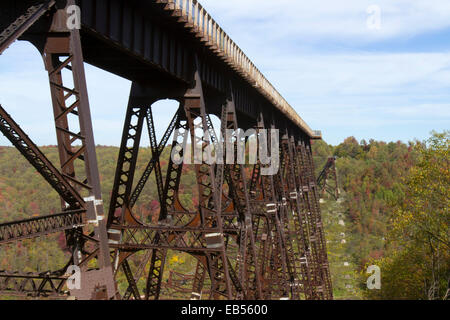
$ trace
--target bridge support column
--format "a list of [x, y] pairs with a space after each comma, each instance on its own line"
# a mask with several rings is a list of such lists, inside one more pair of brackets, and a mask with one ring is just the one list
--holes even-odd
[[295, 154], [295, 158], [299, 160], [299, 168], [301, 168], [302, 184], [302, 198], [305, 212], [309, 221], [308, 226], [309, 239], [312, 264], [312, 283], [314, 287], [314, 295], [315, 299], [332, 299], [331, 279], [327, 257], [326, 247], [320, 211], [318, 192], [314, 175], [314, 165], [312, 161], [312, 154], [309, 141], [300, 141], [294, 150]]
[[[205, 163], [201, 158], [205, 150], [212, 145], [211, 137], [205, 136], [198, 136], [200, 130], [203, 134], [210, 131], [211, 123], [208, 123], [201, 79], [198, 67], [198, 60], [196, 57], [195, 87], [187, 91], [184, 97], [184, 107], [191, 136], [191, 148], [194, 159], [199, 198], [199, 211], [201, 219], [201, 226], [209, 228], [215, 228], [217, 232], [203, 235], [208, 248], [216, 248], [218, 252], [213, 252], [207, 253], [209, 274], [211, 281], [211, 296], [217, 299], [222, 296], [228, 299], [232, 298], [230, 277], [228, 269], [228, 263], [225, 246], [222, 216], [222, 200], [223, 172], [215, 172], [213, 165]], [[196, 148], [201, 147], [201, 155], [196, 154]], [[200, 159], [195, 158], [200, 155]]]
[[[112, 299], [115, 294], [115, 286], [113, 280], [103, 208], [93, 132], [85, 76], [79, 31], [66, 29], [67, 14], [63, 8], [58, 8], [54, 1], [48, 1], [44, 4], [30, 8], [25, 16], [12, 26], [6, 42], [2, 44], [2, 51], [11, 43], [18, 38], [47, 12], [51, 13], [45, 22], [41, 22], [33, 33], [26, 36], [42, 53], [49, 77], [60, 161], [61, 172], [57, 171], [53, 165], [40, 153], [34, 144], [28, 143], [34, 155], [28, 154], [27, 158], [43, 175], [57, 191], [66, 190], [60, 193], [63, 210], [84, 210], [87, 216], [82, 233], [79, 226], [66, 230], [67, 245], [72, 248], [73, 254], [71, 263], [82, 266], [81, 288], [70, 292], [81, 299]], [[95, 256], [101, 276], [95, 271], [87, 272], [84, 264]], [[83, 234], [92, 233], [93, 244], [97, 248], [91, 253], [86, 246]], [[70, 72], [72, 84], [63, 84], [62, 72]], [[75, 172], [76, 162], [84, 163], [84, 171]], [[73, 117], [76, 121], [69, 122], [69, 117]], [[87, 282], [86, 278], [92, 278], [91, 284]]]
[[[239, 270], [239, 280], [242, 285], [244, 290], [242, 298], [247, 299], [262, 299], [261, 271], [258, 262], [255, 239], [255, 233], [253, 229], [253, 214], [251, 208], [249, 191], [247, 185], [247, 178], [245, 173], [243, 164], [238, 163], [238, 150], [241, 146], [238, 123], [235, 107], [233, 90], [230, 82], [229, 95], [226, 103], [224, 112], [223, 121], [222, 125], [228, 130], [233, 130], [236, 135], [236, 142], [233, 146], [233, 152], [235, 163], [231, 165], [225, 164], [225, 173], [230, 190], [230, 194], [232, 198], [238, 214], [238, 221], [240, 225], [239, 236]], [[221, 133], [226, 136], [226, 132]]]
[[339, 196], [339, 190], [338, 179], [336, 169], [336, 157], [329, 157], [324, 167], [320, 173], [317, 182], [318, 188], [320, 192], [320, 197], [323, 198], [327, 193], [332, 196], [334, 200], [338, 200]]
[[[115, 287], [112, 276], [105, 216], [103, 210], [103, 203], [101, 195], [100, 182], [87, 90], [80, 39], [78, 30], [73, 30], [68, 34], [52, 33], [48, 36], [44, 52], [45, 62], [49, 75], [58, 144], [62, 173], [85, 198], [87, 205], [87, 222], [93, 226], [95, 237], [98, 241], [98, 266], [104, 275], [102, 279], [98, 279], [99, 285], [96, 290], [105, 291], [103, 298], [113, 298], [115, 294]], [[73, 74], [73, 89], [63, 85], [62, 70], [67, 69]], [[75, 164], [78, 160], [84, 162], [85, 170], [83, 174], [75, 174]], [[78, 119], [78, 127], [70, 128], [69, 121], [70, 116]], [[77, 264], [81, 262], [76, 252], [73, 259]], [[76, 245], [78, 252], [82, 252], [83, 247]], [[80, 295], [85, 296], [86, 294], [82, 287]], [[100, 298], [94, 292], [92, 298]], [[76, 146], [81, 144], [81, 148]]]
[[[261, 175], [261, 170], [269, 165], [260, 163], [261, 157], [261, 148], [266, 148], [265, 154], [272, 154], [279, 150], [273, 150], [267, 145], [261, 145], [261, 138], [260, 140], [259, 152], [260, 156], [257, 163], [254, 167], [251, 182], [251, 191], [254, 213], [261, 215], [255, 224], [258, 232], [255, 238], [258, 239], [260, 247], [258, 261], [264, 285], [264, 297], [267, 299], [277, 299], [290, 298], [290, 283], [286, 275], [289, 269], [289, 263], [286, 248], [286, 241], [285, 234], [283, 230], [282, 219], [284, 212], [284, 203], [275, 184], [281, 169], [274, 175]], [[263, 116], [261, 112], [256, 128], [257, 135], [260, 139], [266, 127]], [[291, 298], [296, 298], [293, 294]]]

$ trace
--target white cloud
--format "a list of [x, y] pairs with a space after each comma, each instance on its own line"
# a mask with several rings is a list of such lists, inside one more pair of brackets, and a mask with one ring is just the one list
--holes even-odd
[[416, 95], [435, 93], [450, 87], [450, 53], [348, 53], [346, 54], [318, 54], [312, 55], [308, 54], [298, 55], [286, 54], [283, 58], [274, 64], [270, 54], [259, 57], [263, 65], [268, 66], [265, 71], [266, 75], [277, 88], [289, 99], [289, 96], [310, 97], [328, 95], [340, 96], [387, 95], [399, 95], [410, 92]]
[[[431, 52], [427, 53], [407, 52], [393, 53], [386, 45], [383, 52], [365, 52], [357, 48], [365, 44], [387, 39], [402, 40], [412, 36], [450, 27], [450, 1], [400, 0], [348, 0], [344, 1], [326, 0], [309, 1], [299, 0], [226, 0], [199, 0], [217, 21], [244, 50], [266, 76], [312, 128], [322, 129], [329, 142], [337, 143], [348, 135], [360, 135], [365, 138], [392, 139], [406, 139], [419, 133], [426, 135], [430, 130], [450, 127], [449, 103], [450, 99], [450, 52]], [[0, 100], [19, 122], [37, 138], [39, 144], [54, 140], [54, 125], [51, 121], [51, 108], [48, 81], [41, 59], [35, 49], [25, 48], [23, 44], [14, 44], [0, 59]], [[128, 81], [88, 66], [87, 78], [97, 143], [117, 145], [120, 139], [130, 86]], [[373, 4], [379, 5], [382, 11], [382, 28], [378, 33], [370, 30], [366, 27], [367, 7]], [[160, 135], [171, 118], [164, 104], [154, 108], [158, 113], [155, 117]], [[327, 47], [330, 42], [343, 44], [344, 50], [334, 50]], [[375, 137], [382, 130], [384, 135]]]
[[[225, 1], [211, 0], [202, 0], [200, 1], [213, 16], [218, 18], [218, 22], [226, 25], [225, 32], [229, 27], [232, 37], [242, 37], [247, 40], [251, 39], [251, 35], [268, 39], [289, 39], [293, 41], [300, 39], [326, 38], [334, 40], [346, 40], [368, 42], [402, 36], [411, 36], [430, 31], [442, 29], [450, 26], [450, 2], [446, 0], [395, 0], [347, 0], [343, 1], [329, 0], [318, 0], [314, 1], [304, 0], [229, 0]], [[367, 8], [372, 5], [378, 5], [381, 10], [381, 30], [377, 31], [369, 30], [366, 23], [368, 17]]]
[[423, 120], [430, 119], [438, 121], [450, 121], [450, 103], [445, 104], [425, 104], [405, 106], [397, 106], [385, 107], [383, 111], [396, 117], [400, 117], [406, 121], [410, 119], [418, 119]]

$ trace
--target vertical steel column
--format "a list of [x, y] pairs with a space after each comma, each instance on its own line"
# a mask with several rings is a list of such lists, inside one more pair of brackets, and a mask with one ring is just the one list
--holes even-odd
[[309, 239], [306, 228], [308, 223], [307, 218], [303, 212], [300, 200], [302, 195], [300, 179], [301, 180], [300, 173], [298, 167], [297, 157], [295, 153], [295, 141], [293, 136], [289, 136], [289, 132], [286, 132], [286, 139], [283, 141], [285, 149], [289, 156], [288, 160], [289, 164], [288, 176], [292, 177], [289, 181], [292, 189], [289, 196], [289, 200], [292, 204], [293, 211], [294, 233], [296, 236], [298, 255], [295, 260], [299, 269], [299, 274], [302, 278], [301, 281], [306, 299], [313, 299], [313, 288], [311, 282], [311, 272], [309, 268], [309, 263], [312, 259], [308, 253]]
[[206, 275], [206, 272], [205, 261], [198, 260], [197, 262], [195, 274], [193, 283], [191, 296], [191, 300], [200, 300], [202, 296], [203, 287]]
[[[285, 198], [282, 184], [280, 180], [282, 168], [281, 166], [275, 175], [265, 176], [261, 176], [260, 181], [264, 199], [265, 213], [268, 218], [268, 231], [270, 255], [270, 263], [268, 266], [272, 269], [268, 272], [270, 277], [269, 282], [271, 287], [271, 297], [275, 296], [280, 299], [284, 299], [289, 296], [290, 286], [288, 279], [289, 267], [286, 252], [286, 241], [281, 220], [284, 213]], [[263, 115], [260, 112], [258, 126], [259, 131], [266, 128]], [[274, 150], [270, 147], [271, 143], [268, 143], [267, 150], [271, 155], [279, 150]], [[275, 129], [274, 124], [269, 127]], [[261, 164], [261, 168], [266, 165]], [[262, 133], [258, 132], [259, 136]], [[276, 181], [279, 184], [276, 186]]]
[[[257, 261], [257, 255], [254, 232], [252, 224], [253, 218], [251, 210], [250, 201], [244, 168], [242, 164], [237, 164], [237, 150], [239, 147], [239, 136], [237, 136], [233, 152], [236, 163], [227, 169], [227, 174], [230, 178], [228, 182], [234, 202], [240, 217], [239, 221], [240, 225], [239, 256], [240, 261], [239, 275], [240, 281], [246, 290], [243, 298], [247, 299], [251, 297], [258, 299], [262, 299], [262, 293], [260, 271]], [[226, 129], [234, 131], [237, 135], [239, 129], [237, 119], [231, 82], [229, 85], [229, 97], [226, 104]], [[255, 288], [250, 288], [250, 284], [254, 284]]]
[[316, 183], [314, 172], [314, 163], [312, 155], [311, 145], [309, 141], [305, 146], [306, 160], [309, 165], [309, 172], [308, 176], [310, 180], [310, 186], [312, 190], [311, 195], [311, 199], [313, 207], [316, 212], [316, 234], [318, 238], [317, 241], [319, 253], [320, 263], [319, 267], [321, 272], [321, 276], [323, 280], [323, 287], [322, 287], [324, 299], [333, 299], [333, 296], [330, 271], [327, 254], [326, 244], [321, 216], [319, 200], [320, 199]]
[[309, 220], [308, 226], [309, 228], [309, 233], [310, 247], [312, 259], [313, 271], [313, 282], [316, 298], [321, 299], [332, 299], [331, 284], [330, 280], [328, 280], [329, 274], [329, 269], [327, 260], [326, 247], [324, 241], [323, 227], [322, 224], [320, 214], [319, 200], [317, 196], [316, 183], [314, 176], [314, 170], [311, 151], [308, 142], [302, 141], [298, 147], [302, 171], [305, 178], [303, 184], [303, 197]]
[[301, 185], [302, 208], [304, 212], [305, 221], [304, 225], [307, 230], [308, 238], [308, 249], [305, 255], [306, 268], [307, 266], [310, 271], [310, 279], [312, 294], [312, 299], [323, 299], [323, 294], [321, 286], [322, 284], [320, 266], [320, 259], [317, 246], [317, 239], [315, 234], [316, 226], [316, 211], [311, 202], [311, 193], [309, 164], [306, 160], [306, 154], [303, 145], [304, 141], [302, 141], [298, 150], [296, 158], [300, 163], [299, 167], [301, 172], [298, 177]]
[[[199, 193], [199, 209], [201, 217], [202, 226], [217, 229], [216, 233], [207, 234], [204, 236], [208, 245], [208, 238], [211, 241], [208, 247], [217, 249], [217, 252], [212, 253], [210, 252], [206, 253], [208, 260], [208, 265], [211, 282], [211, 295], [217, 298], [222, 295], [231, 300], [231, 286], [225, 247], [221, 213], [222, 183], [216, 183], [215, 176], [214, 167], [196, 158], [195, 168]], [[195, 88], [188, 89], [184, 97], [184, 106], [191, 135], [191, 140], [192, 144], [191, 148], [195, 158], [202, 155], [197, 155], [195, 150], [200, 143], [202, 154], [206, 147], [211, 146], [211, 140], [208, 136], [198, 137], [198, 131], [202, 130], [204, 135], [208, 130], [207, 119], [202, 84], [200, 76], [198, 58], [195, 56]], [[214, 187], [220, 185], [219, 191]]]
[[134, 177], [143, 125], [146, 113], [146, 107], [136, 107], [129, 104], [127, 111], [122, 137], [115, 177], [110, 203], [108, 219], [108, 228], [113, 224], [121, 224], [130, 218], [127, 213], [131, 210], [129, 202], [132, 190]]
[[298, 283], [300, 276], [298, 255], [295, 255], [293, 245], [293, 237], [298, 242], [302, 240], [295, 237], [296, 234], [291, 233], [290, 217], [294, 218], [299, 209], [296, 205], [297, 189], [294, 180], [295, 174], [292, 167], [292, 158], [287, 145], [287, 137], [284, 133], [281, 139], [281, 151], [282, 161], [281, 180], [284, 187], [284, 193], [283, 198], [286, 204], [282, 206], [282, 213], [280, 219], [282, 224], [286, 242], [286, 252], [291, 289], [291, 293], [294, 299], [299, 299], [299, 290]]
[[[113, 280], [105, 219], [103, 209], [103, 205], [93, 131], [88, 97], [79, 31], [77, 29], [69, 30], [59, 28], [55, 30], [51, 29], [47, 36], [43, 54], [49, 76], [52, 99], [62, 173], [85, 198], [87, 205], [87, 213], [88, 221], [94, 230], [94, 235], [98, 242], [99, 250], [97, 255], [99, 268], [105, 273], [101, 281], [106, 288], [108, 298], [112, 298], [115, 293], [115, 286]], [[57, 10], [53, 17], [53, 26], [65, 25], [67, 17], [64, 10]], [[62, 69], [68, 69], [72, 74], [74, 88], [69, 88], [63, 84]], [[74, 163], [77, 159], [83, 161], [85, 169], [84, 177], [76, 176]], [[75, 129], [69, 127], [69, 115], [77, 117], [79, 128]], [[74, 258], [76, 263], [80, 263], [79, 253], [75, 253]], [[74, 101], [68, 104], [72, 97]], [[76, 245], [78, 251], [82, 248]], [[65, 209], [65, 201], [62, 208]], [[81, 143], [81, 147], [76, 146]]]

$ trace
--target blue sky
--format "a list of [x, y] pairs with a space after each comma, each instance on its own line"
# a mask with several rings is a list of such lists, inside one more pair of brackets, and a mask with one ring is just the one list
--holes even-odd
[[[304, 0], [200, 0], [206, 9], [241, 48], [309, 125], [314, 129], [321, 130], [327, 143], [337, 144], [349, 136], [367, 140], [372, 139], [389, 141], [423, 139], [429, 136], [430, 131], [450, 129], [450, 0], [347, 0], [343, 1], [327, 0], [308, 1]], [[36, 50], [27, 43], [17, 42], [0, 57], [0, 102], [38, 144], [55, 144], [56, 139], [53, 125], [48, 80], [40, 57]], [[130, 82], [87, 65], [87, 78], [97, 145], [119, 145]], [[175, 109], [171, 103], [161, 102], [156, 109], [156, 124], [160, 133], [170, 120], [168, 109]], [[380, 10], [380, 29], [368, 29], [367, 20], [372, 16], [366, 10], [375, 4]], [[0, 145], [8, 145], [7, 141], [1, 136]]]

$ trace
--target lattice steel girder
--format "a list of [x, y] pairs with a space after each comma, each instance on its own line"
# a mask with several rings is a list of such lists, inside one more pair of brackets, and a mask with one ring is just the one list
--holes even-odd
[[[139, 290], [136, 285], [136, 284], [140, 278], [141, 278], [145, 271], [145, 268], [151, 258], [152, 254], [152, 250], [148, 250], [145, 255], [140, 264], [137, 268], [134, 274], [132, 274], [126, 275], [129, 285], [127, 289], [122, 297], [122, 300], [130, 300], [132, 293], [135, 297], [135, 299], [140, 299], [141, 297], [139, 294]], [[125, 270], [123, 271], [126, 273], [129, 271]], [[136, 295], [139, 295], [139, 298], [136, 298]], [[127, 261], [122, 262], [127, 264]], [[132, 276], [134, 278], [128, 278]], [[124, 267], [129, 268], [129, 264], [128, 267]]]
[[135, 300], [140, 300], [141, 298], [140, 297], [139, 290], [136, 284], [136, 280], [134, 279], [132, 271], [130, 266], [127, 260], [126, 260], [122, 263], [122, 267], [126, 277], [129, 284], [129, 286], [127, 290], [127, 294], [133, 295]]
[[193, 276], [193, 281], [191, 293], [191, 300], [199, 300], [202, 296], [203, 287], [207, 272], [206, 267], [204, 262], [199, 260], [197, 264], [194, 277]]
[[68, 276], [59, 274], [43, 273], [38, 274], [28, 273], [21, 274], [8, 272], [0, 270], [0, 294], [18, 296], [41, 297], [62, 298], [66, 298], [69, 294], [65, 286]]
[[[175, 294], [181, 294], [185, 295], [187, 294], [191, 294], [191, 300], [200, 300], [204, 296], [210, 294], [210, 291], [201, 289], [199, 291], [195, 291], [189, 286], [192, 285], [195, 287], [195, 276], [191, 275], [182, 274], [171, 270], [168, 277], [167, 282], [164, 283], [163, 288], [165, 292], [166, 296], [172, 296]], [[206, 271], [201, 274], [205, 275]]]
[[122, 136], [121, 148], [120, 148], [114, 183], [111, 198], [108, 217], [108, 228], [113, 224], [117, 224], [124, 223], [126, 212], [129, 208], [129, 201], [132, 190], [134, 177], [143, 125], [146, 113], [146, 107], [134, 107], [130, 105], [127, 111], [124, 128]]
[[161, 286], [164, 269], [167, 252], [167, 250], [162, 248], [157, 250], [155, 248], [152, 253], [152, 257], [150, 263], [149, 274], [147, 278], [147, 282], [145, 292], [145, 299], [153, 298], [158, 301], [160, 294]]
[[67, 230], [70, 230], [82, 227], [84, 222], [83, 216], [84, 210], [76, 210], [74, 211], [67, 211], [62, 213], [49, 215], [40, 217], [7, 223], [0, 224], [0, 244], [15, 242], [19, 240], [34, 238]]

